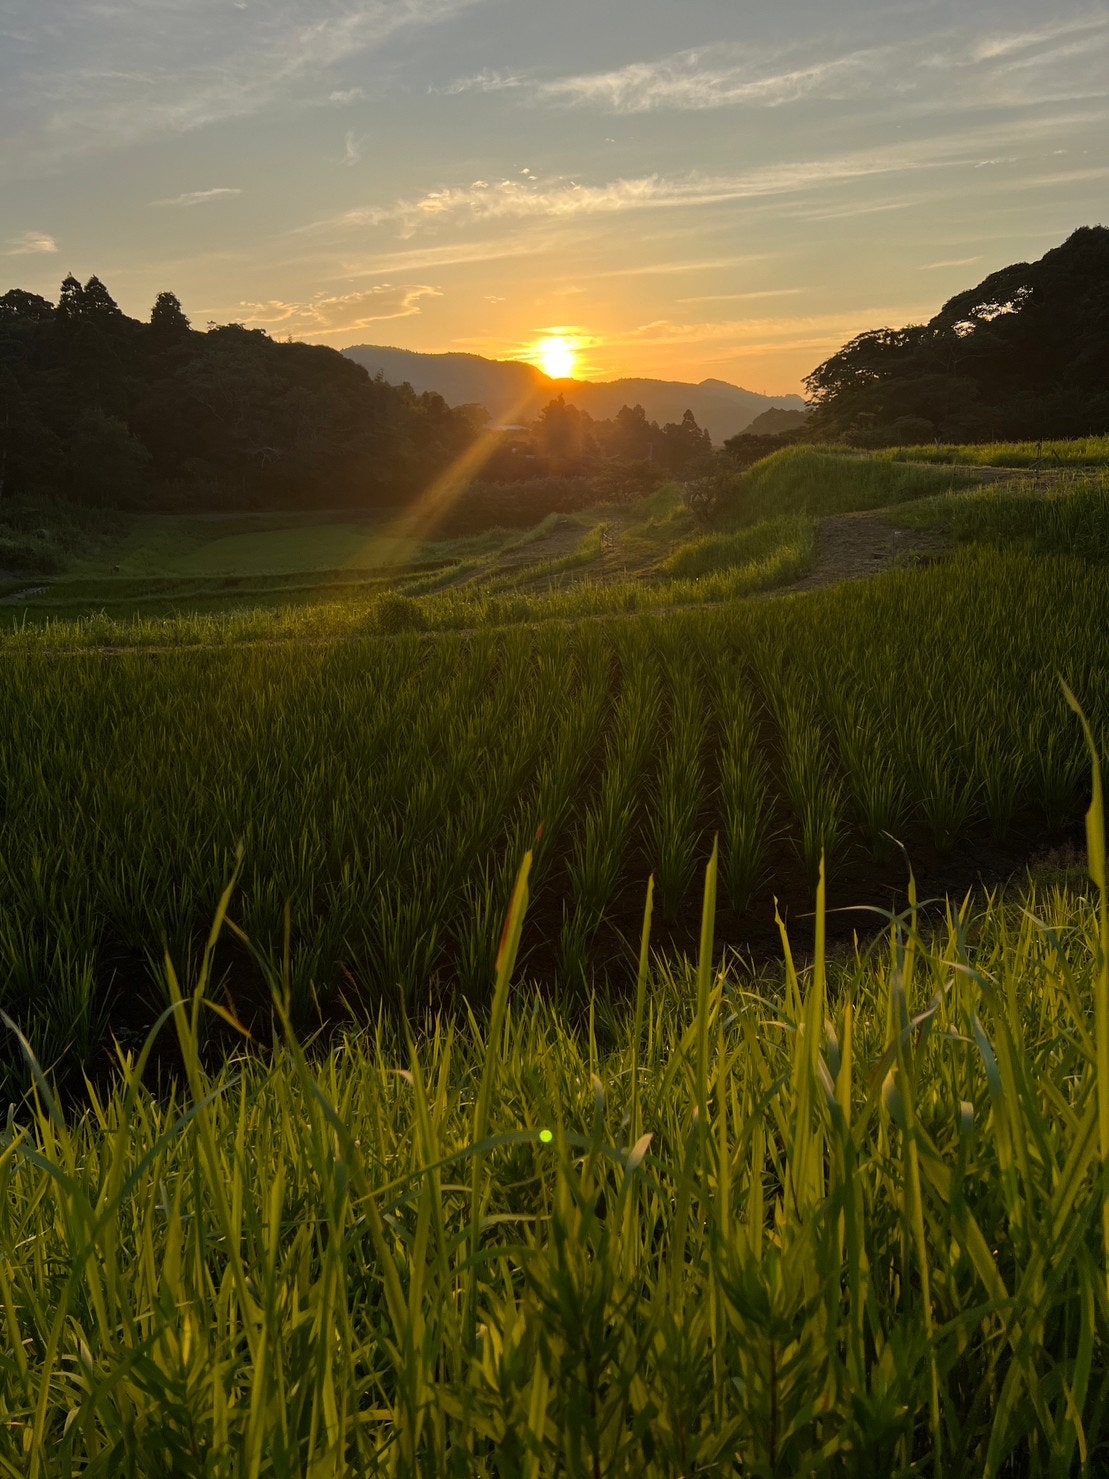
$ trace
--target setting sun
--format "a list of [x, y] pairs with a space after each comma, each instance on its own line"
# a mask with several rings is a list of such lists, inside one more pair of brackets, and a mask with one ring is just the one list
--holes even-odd
[[577, 351], [574, 343], [563, 336], [545, 338], [537, 346], [536, 359], [544, 373], [553, 379], [572, 378], [577, 360]]

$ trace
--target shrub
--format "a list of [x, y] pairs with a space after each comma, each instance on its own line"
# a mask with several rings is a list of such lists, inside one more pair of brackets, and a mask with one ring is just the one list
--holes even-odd
[[377, 597], [372, 608], [373, 625], [378, 632], [385, 635], [421, 630], [426, 627], [426, 618], [419, 604], [412, 599], [396, 592], [385, 592]]

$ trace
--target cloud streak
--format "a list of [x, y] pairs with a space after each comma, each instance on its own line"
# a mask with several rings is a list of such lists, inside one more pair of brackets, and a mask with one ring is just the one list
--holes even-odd
[[221, 199], [239, 197], [243, 192], [239, 187], [217, 187], [198, 191], [185, 192], [177, 196], [158, 200], [151, 203], [157, 207], [178, 208], [189, 208], [209, 203]]
[[675, 299], [677, 303], [684, 305], [712, 302], [733, 302], [761, 300], [800, 295], [811, 290], [806, 288], [794, 287], [792, 288], [771, 289], [734, 293], [700, 295]]
[[928, 271], [968, 267], [982, 260], [981, 254], [957, 259], [948, 259], [922, 264], [919, 270]]
[[386, 283], [351, 293], [338, 295], [321, 293], [303, 302], [276, 299], [261, 303], [243, 302], [238, 307], [247, 311], [242, 320], [246, 324], [308, 338], [350, 334], [377, 323], [411, 317], [420, 314], [423, 300], [443, 296], [438, 288], [424, 284], [397, 286]]
[[58, 246], [53, 236], [36, 231], [28, 231], [7, 240], [5, 255], [12, 256], [35, 255], [50, 255], [58, 253]]
[[667, 177], [655, 174], [588, 186], [572, 180], [541, 181], [506, 179], [490, 184], [446, 188], [384, 206], [358, 208], [307, 229], [393, 225], [410, 235], [422, 226], [461, 221], [475, 223], [530, 219], [571, 220], [577, 217], [619, 214], [648, 210], [701, 207], [783, 194], [904, 170], [936, 167], [936, 162], [907, 160], [873, 154], [861, 154], [842, 158], [770, 165], [729, 176], [690, 175], [683, 177]]
[[653, 62], [636, 63], [608, 72], [568, 77], [539, 84], [535, 91], [539, 101], [568, 106], [588, 106], [616, 113], [634, 114], [664, 109], [695, 111], [748, 104], [774, 108], [812, 96], [832, 97], [853, 95], [863, 79], [875, 75], [887, 54], [885, 49], [866, 49], [811, 64], [759, 73], [748, 62], [728, 59], [735, 54], [733, 48], [718, 48], [707, 51], [690, 50]]
[[[15, 0], [17, 12], [26, 12], [28, 34], [39, 39], [26, 64], [4, 77], [4, 109], [12, 123], [1, 128], [3, 173], [12, 178], [28, 176], [72, 158], [195, 130], [232, 119], [251, 116], [278, 102], [293, 102], [332, 68], [382, 46], [401, 33], [441, 23], [489, 0], [350, 0], [320, 20], [306, 20], [303, 0], [274, 0], [236, 15], [212, 0], [113, 0], [99, 5], [55, 7], [50, 26], [36, 13], [43, 0]], [[358, 100], [361, 88], [335, 89], [327, 100], [338, 107]]]

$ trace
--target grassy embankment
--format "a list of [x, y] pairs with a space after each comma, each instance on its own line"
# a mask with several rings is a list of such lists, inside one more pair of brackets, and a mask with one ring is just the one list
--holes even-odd
[[836, 449], [795, 446], [776, 453], [751, 467], [736, 483], [735, 497], [728, 505], [737, 517], [749, 523], [789, 513], [817, 517], [866, 511], [973, 485], [974, 475], [940, 467], [902, 466], [896, 462], [858, 457]]
[[958, 545], [969, 543], [1081, 558], [1093, 562], [1109, 561], [1109, 480], [1103, 474], [1052, 488], [1017, 483], [928, 499], [889, 510], [889, 519], [900, 527], [938, 530]]

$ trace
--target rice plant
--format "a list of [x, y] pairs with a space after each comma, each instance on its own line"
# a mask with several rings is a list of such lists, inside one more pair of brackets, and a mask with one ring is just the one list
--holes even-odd
[[822, 859], [832, 855], [842, 837], [843, 825], [842, 785], [830, 765], [829, 746], [810, 690], [804, 683], [785, 679], [778, 683], [767, 674], [763, 680], [770, 684], [770, 695], [779, 727], [784, 785], [794, 812], [798, 830], [798, 850], [808, 876], [814, 881]]
[[738, 913], [745, 912], [765, 877], [766, 858], [774, 812], [768, 764], [761, 753], [756, 726], [754, 702], [744, 687], [745, 673], [722, 672], [716, 696], [721, 726], [719, 761], [719, 803], [722, 828], [723, 877], [732, 907]]
[[647, 850], [655, 880], [661, 916], [669, 921], [674, 919], [692, 883], [702, 831], [700, 819], [705, 781], [703, 754], [705, 739], [705, 715], [689, 667], [673, 667], [669, 670], [670, 708], [666, 729], [666, 739], [660, 755], [646, 828]]
[[[630, 1473], [921, 1473], [963, 1476], [1100, 1471], [1109, 1455], [1109, 1182], [1109, 942], [1101, 791], [1096, 783], [1088, 830], [1095, 895], [1049, 889], [954, 908], [927, 930], [911, 907], [869, 954], [833, 964], [826, 955], [821, 873], [811, 965], [758, 980], [718, 969], [713, 940], [717, 859], [707, 868], [698, 956], [652, 965], [647, 914], [637, 991], [609, 1044], [532, 993], [515, 969], [528, 897], [526, 861], [501, 935], [489, 1014], [374, 1025], [307, 1056], [288, 1027], [268, 1064], [248, 1050], [209, 1074], [197, 1049], [223, 923], [235, 895], [227, 889], [190, 989], [166, 966], [171, 1005], [138, 1053], [120, 1049], [115, 1087], [64, 1110], [26, 1038], [20, 1044], [34, 1087], [0, 1135], [0, 1470], [13, 1476], [219, 1474]], [[162, 1033], [176, 1036], [184, 1079], [153, 1093], [144, 1071]]]

